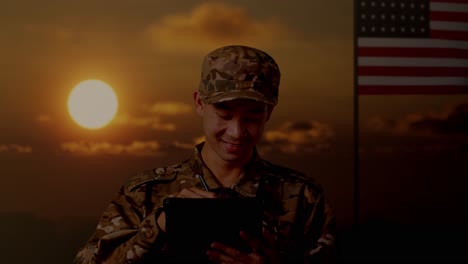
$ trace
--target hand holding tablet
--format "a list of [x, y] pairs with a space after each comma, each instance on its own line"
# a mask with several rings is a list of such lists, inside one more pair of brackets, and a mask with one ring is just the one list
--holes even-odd
[[240, 236], [241, 230], [252, 236], [257, 237], [261, 237], [262, 233], [262, 212], [260, 206], [256, 198], [239, 198], [221, 199], [199, 198], [187, 198], [183, 199], [174, 197], [175, 198], [166, 198], [163, 205], [166, 218], [166, 232], [167, 244], [171, 254], [179, 259], [187, 260], [202, 259], [207, 259], [206, 253], [212, 244], [216, 242], [232, 247], [245, 252], [250, 252], [251, 248], [244, 241]]

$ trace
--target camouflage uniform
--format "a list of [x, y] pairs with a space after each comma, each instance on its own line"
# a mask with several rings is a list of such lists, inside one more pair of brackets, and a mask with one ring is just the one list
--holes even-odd
[[[175, 195], [185, 188], [197, 187], [203, 189], [197, 175], [202, 175], [211, 189], [220, 190], [220, 186], [201, 158], [202, 143], [195, 148], [193, 156], [188, 160], [176, 165], [147, 171], [130, 178], [105, 210], [95, 231], [87, 243], [78, 253], [74, 263], [142, 263], [152, 257], [152, 263], [164, 263], [162, 257], [167, 249], [164, 235], [155, 222], [162, 211], [162, 203], [164, 198]], [[255, 151], [242, 176], [229, 189], [237, 195], [262, 199], [263, 203], [263, 227], [274, 233], [281, 257], [286, 262], [308, 262], [327, 259], [330, 255], [335, 234], [334, 216], [324, 197], [322, 189], [309, 178], [297, 171], [272, 164], [260, 158]], [[261, 101], [271, 105], [277, 105], [280, 74], [278, 66], [271, 56], [257, 49], [244, 46], [227, 46], [215, 50], [208, 54], [203, 61], [201, 80], [198, 91], [201, 99], [205, 104], [209, 104], [241, 98]]]
[[[75, 263], [143, 263], [150, 250], [152, 255], [164, 254], [165, 248], [164, 233], [157, 227], [156, 220], [161, 210], [162, 202], [165, 197], [173, 196], [185, 188], [197, 187], [203, 189], [200, 181], [195, 175], [202, 175], [211, 189], [217, 190], [220, 186], [211, 172], [202, 161], [200, 153], [203, 143], [196, 147], [191, 158], [176, 165], [147, 171], [132, 177], [126, 182], [104, 212], [96, 230], [87, 243], [80, 251], [75, 259]], [[297, 171], [270, 163], [262, 159], [255, 153], [241, 177], [230, 188], [241, 196], [254, 197], [261, 194], [264, 200], [264, 229], [274, 232], [282, 260], [288, 263], [299, 260], [307, 263], [326, 260], [330, 257], [335, 233], [334, 215], [323, 195], [323, 190], [308, 177]], [[156, 257], [153, 263], [162, 263], [163, 261], [158, 262]]]

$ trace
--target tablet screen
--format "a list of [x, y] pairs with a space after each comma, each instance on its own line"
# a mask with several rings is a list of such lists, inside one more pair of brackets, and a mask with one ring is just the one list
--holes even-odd
[[219, 199], [202, 198], [198, 199], [182, 198], [166, 198], [163, 203], [164, 210], [166, 214], [166, 234], [168, 247], [171, 254], [188, 259], [202, 258], [206, 258], [206, 251], [212, 242], [220, 242], [238, 248], [239, 250], [248, 251], [249, 249], [239, 236], [239, 232], [243, 230], [254, 236], [260, 236], [262, 231], [262, 213], [260, 205], [256, 198], [241, 198]]

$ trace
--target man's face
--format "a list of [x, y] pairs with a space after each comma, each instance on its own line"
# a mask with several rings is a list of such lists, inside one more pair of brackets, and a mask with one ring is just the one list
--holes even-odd
[[199, 98], [197, 93], [195, 93], [195, 98], [198, 114], [203, 117], [203, 124], [206, 139], [204, 149], [209, 148], [205, 151], [210, 151], [210, 157], [213, 154], [225, 161], [234, 163], [247, 161], [251, 156], [254, 148], [260, 139], [263, 133], [265, 124], [269, 119], [273, 107], [268, 107], [266, 103], [245, 99], [239, 99], [213, 104], [203, 104]]

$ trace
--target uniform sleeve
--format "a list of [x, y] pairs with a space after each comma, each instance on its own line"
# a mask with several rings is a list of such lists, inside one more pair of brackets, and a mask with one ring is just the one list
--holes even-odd
[[74, 261], [75, 264], [102, 263], [139, 263], [147, 252], [151, 249], [158, 250], [158, 247], [162, 248], [164, 242], [160, 242], [164, 234], [156, 224], [156, 220], [162, 210], [153, 210], [146, 216], [145, 208], [140, 206], [136, 201], [135, 197], [127, 195], [123, 186], [116, 196], [104, 211], [101, 217], [96, 229], [83, 248], [81, 248]]
[[313, 195], [313, 192], [309, 192], [309, 198], [306, 192], [306, 203], [312, 201], [313, 206], [308, 215], [306, 221], [306, 225], [304, 230], [305, 242], [304, 263], [330, 263], [335, 261], [335, 247], [334, 242], [336, 235], [336, 226], [335, 215], [329, 204], [326, 200], [322, 191], [317, 195]]

